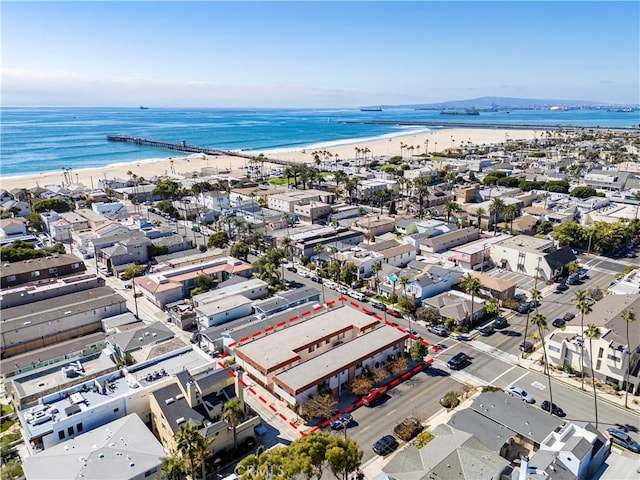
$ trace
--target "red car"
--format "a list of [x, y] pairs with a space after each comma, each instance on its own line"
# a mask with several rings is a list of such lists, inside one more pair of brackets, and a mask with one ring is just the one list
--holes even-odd
[[396, 310], [387, 310], [387, 312], [386, 313], [391, 316], [397, 318], [402, 318], [402, 313]]
[[368, 407], [372, 406], [386, 394], [387, 387], [383, 387], [379, 388], [375, 388], [371, 389], [369, 394], [363, 398], [363, 404]]

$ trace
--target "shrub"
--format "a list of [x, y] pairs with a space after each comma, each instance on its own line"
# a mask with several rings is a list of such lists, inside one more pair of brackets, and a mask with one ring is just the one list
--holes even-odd
[[420, 449], [426, 445], [435, 438], [433, 434], [429, 431], [428, 430], [424, 430], [424, 431], [417, 435], [415, 440], [415, 444], [416, 448]]
[[503, 389], [492, 385], [487, 385], [482, 388], [482, 391], [483, 393], [488, 392], [494, 392], [503, 391]]
[[441, 405], [449, 410], [458, 406], [460, 402], [459, 397], [457, 392], [454, 391], [450, 391], [446, 393], [441, 401]]

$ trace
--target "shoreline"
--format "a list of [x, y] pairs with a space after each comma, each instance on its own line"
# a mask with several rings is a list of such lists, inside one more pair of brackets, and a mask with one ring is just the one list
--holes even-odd
[[[314, 159], [312, 153], [317, 150], [328, 151], [332, 157], [344, 160], [355, 159], [357, 149], [368, 148], [368, 157], [377, 157], [401, 155], [401, 145], [413, 146], [412, 155], [416, 156], [426, 151], [430, 153], [441, 151], [464, 142], [478, 145], [503, 143], [507, 139], [512, 141], [539, 138], [544, 131], [543, 129], [524, 129], [520, 130], [506, 129], [456, 128], [428, 129], [422, 128], [360, 139], [346, 140], [338, 146], [334, 143], [339, 141], [316, 142], [308, 146], [291, 149], [243, 150], [242, 153], [269, 156], [273, 158], [301, 163], [314, 164]], [[244, 175], [242, 167], [249, 162], [246, 158], [227, 156], [187, 156], [167, 151], [167, 157], [156, 156], [143, 160], [137, 160], [127, 163], [117, 163], [99, 167], [89, 167], [70, 170], [72, 177], [89, 189], [93, 185], [96, 189], [98, 180], [104, 178], [129, 178], [128, 171], [148, 180], [155, 176], [193, 176], [193, 172], [199, 173], [202, 168], [227, 169], [231, 171], [230, 175]], [[0, 187], [7, 190], [50, 185], [62, 185], [63, 174], [60, 170], [35, 174], [15, 175], [0, 175]]]

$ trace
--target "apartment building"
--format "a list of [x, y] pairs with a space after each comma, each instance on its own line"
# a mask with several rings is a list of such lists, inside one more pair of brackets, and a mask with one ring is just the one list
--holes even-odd
[[86, 272], [86, 267], [83, 261], [73, 254], [56, 254], [50, 256], [20, 261], [11, 263], [4, 261], [0, 274], [0, 288], [14, 288], [23, 285], [35, 286], [53, 281], [73, 275], [79, 275]]

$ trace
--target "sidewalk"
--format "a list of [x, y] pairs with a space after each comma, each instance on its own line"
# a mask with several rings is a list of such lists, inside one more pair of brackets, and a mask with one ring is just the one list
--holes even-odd
[[[633, 403], [633, 399], [638, 399], [632, 395], [629, 396], [628, 409], [624, 407], [625, 396], [623, 391], [618, 395], [604, 392], [598, 388], [598, 400], [602, 400], [626, 410], [634, 412], [640, 413], [640, 405]], [[551, 375], [552, 378], [578, 390], [582, 390], [580, 377], [570, 377], [566, 374], [553, 371]], [[532, 353], [530, 357], [524, 361], [529, 361], [528, 369], [534, 371], [545, 374], [544, 367], [539, 362], [543, 357], [543, 352], [539, 349]], [[592, 392], [592, 386], [585, 383], [585, 389], [586, 393]]]

